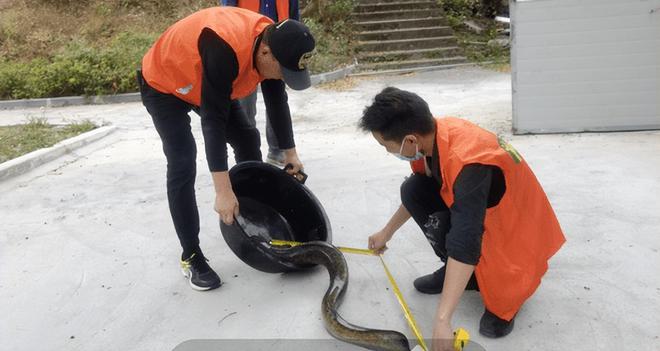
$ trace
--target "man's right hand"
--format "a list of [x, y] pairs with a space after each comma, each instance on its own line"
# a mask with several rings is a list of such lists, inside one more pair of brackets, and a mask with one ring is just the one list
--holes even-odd
[[384, 229], [368, 237], [368, 248], [374, 251], [378, 254], [382, 254], [387, 248], [386, 244], [391, 238], [394, 234]]
[[220, 218], [225, 224], [229, 225], [233, 224], [235, 216], [238, 216], [239, 212], [239, 204], [234, 192], [230, 189], [216, 193], [215, 205], [214, 206], [215, 211], [219, 214]]

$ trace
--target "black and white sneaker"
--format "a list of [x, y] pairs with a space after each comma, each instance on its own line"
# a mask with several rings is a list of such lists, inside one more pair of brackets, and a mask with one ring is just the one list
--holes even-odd
[[283, 151], [279, 150], [271, 150], [273, 149], [269, 150], [266, 158], [266, 162], [272, 165], [279, 167], [284, 167], [285, 165], [285, 156]]
[[202, 291], [211, 290], [219, 287], [223, 284], [220, 278], [212, 268], [208, 265], [207, 260], [203, 255], [195, 253], [188, 258], [180, 261], [182, 272], [184, 277], [188, 278], [190, 286], [195, 290]]

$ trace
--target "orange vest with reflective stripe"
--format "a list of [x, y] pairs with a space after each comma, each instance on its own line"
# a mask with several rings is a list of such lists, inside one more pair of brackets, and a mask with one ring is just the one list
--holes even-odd
[[166, 30], [144, 56], [142, 62], [142, 72], [145, 79], [150, 86], [163, 93], [174, 95], [181, 99], [194, 105], [200, 106], [201, 97], [202, 63], [198, 48], [198, 39], [203, 29], [208, 28], [212, 30], [232, 48], [238, 61], [239, 70], [237, 78], [233, 81], [231, 99], [237, 99], [245, 97], [254, 91], [259, 83], [264, 79], [254, 67], [253, 58], [253, 47], [256, 39], [268, 25], [273, 23], [269, 18], [245, 9], [230, 7], [211, 7], [197, 12], [179, 21]]
[[[277, 0], [276, 2], [278, 21], [282, 21], [289, 18], [289, 10], [290, 12], [289, 4], [289, 0]], [[239, 0], [237, 4], [238, 7], [250, 10], [259, 13], [260, 11], [260, 0]]]
[[[448, 207], [454, 203], [453, 186], [461, 170], [468, 164], [481, 164], [499, 167], [504, 174], [506, 190], [498, 205], [487, 209], [485, 218], [480, 260], [474, 270], [485, 306], [501, 319], [511, 320], [524, 302], [535, 292], [548, 266], [547, 261], [555, 254], [565, 241], [561, 228], [545, 193], [534, 174], [525, 161], [511, 146], [493, 134], [465, 120], [450, 117], [436, 119], [437, 126], [436, 137], [442, 182], [440, 194]], [[415, 173], [425, 174], [424, 159], [410, 163]]]

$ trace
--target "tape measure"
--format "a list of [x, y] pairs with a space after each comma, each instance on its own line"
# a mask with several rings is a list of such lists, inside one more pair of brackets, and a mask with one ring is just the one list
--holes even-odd
[[466, 330], [462, 328], [458, 328], [454, 333], [454, 345], [453, 345], [455, 350], [463, 350], [464, 347], [468, 345], [469, 339], [469, 334]]
[[[393, 291], [404, 313], [404, 315], [410, 327], [418, 341], [419, 345], [424, 351], [429, 351], [420, 330], [396, 282], [384, 260], [382, 254], [378, 254], [372, 250], [346, 247], [337, 247], [337, 249], [344, 253], [365, 255], [372, 256], [378, 256], [386, 274]], [[464, 328], [458, 328], [454, 333], [454, 349], [457, 351], [461, 351], [469, 343], [469, 334]], [[303, 242], [279, 240], [271, 240], [270, 244], [274, 246], [289, 246], [294, 247], [304, 244]]]

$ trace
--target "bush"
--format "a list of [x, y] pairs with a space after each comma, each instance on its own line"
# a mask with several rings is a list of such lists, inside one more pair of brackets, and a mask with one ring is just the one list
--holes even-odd
[[305, 24], [309, 27], [315, 38], [316, 42], [315, 53], [310, 60], [309, 67], [312, 73], [318, 73], [330, 71], [338, 68], [341, 66], [352, 63], [354, 52], [354, 46], [351, 37], [352, 33], [348, 24], [342, 21], [337, 22], [327, 28], [315, 20], [309, 18], [304, 20]]
[[[488, 17], [494, 14], [493, 5], [502, 4], [502, 0], [438, 0], [442, 6], [449, 23], [454, 28], [454, 33], [466, 56], [471, 62], [491, 62], [502, 63], [509, 62], [510, 50], [506, 47], [486, 45], [490, 40], [498, 37], [498, 27], [497, 23]], [[477, 34], [465, 28], [464, 21], [469, 19], [483, 27], [483, 31]]]
[[[200, 8], [216, 5], [217, 1], [196, 0], [23, 0], [8, 10], [0, 13], [0, 99], [15, 99], [83, 95], [111, 94], [137, 91], [134, 74], [142, 56], [161, 32], [176, 20]], [[303, 17], [317, 39], [316, 55], [311, 59], [310, 68], [316, 73], [332, 70], [351, 62], [355, 50], [350, 15], [354, 7], [354, 0], [324, 0], [321, 12]]]
[[304, 21], [314, 35], [316, 40], [316, 52], [310, 61], [310, 70], [315, 73], [325, 72], [336, 69], [340, 66], [352, 63], [355, 49], [354, 41], [355, 42], [353, 26], [350, 20], [350, 16], [355, 5], [353, 0], [336, 0], [325, 4], [319, 12], [315, 11], [310, 13], [308, 17], [304, 17]]
[[353, 0], [335, 0], [330, 3], [323, 11], [323, 18], [320, 19], [323, 23], [332, 24], [339, 22], [339, 21], [344, 22], [349, 18], [353, 10], [355, 5]]
[[0, 99], [13, 99], [81, 95], [89, 95], [112, 94], [136, 91], [138, 86], [135, 80], [135, 69], [139, 66], [141, 58], [154, 40], [156, 36], [143, 34], [127, 33], [120, 33], [105, 47], [97, 48], [84, 41], [73, 41], [51, 59], [38, 58], [27, 62], [18, 62], [0, 61]]
[[438, 0], [444, 11], [447, 16], [452, 17], [464, 19], [464, 18], [476, 16], [478, 14], [481, 0]]
[[442, 7], [447, 16], [455, 21], [461, 21], [467, 18], [478, 16], [481, 16], [489, 18], [493, 18], [500, 13], [503, 8], [508, 1], [504, 0], [438, 0], [438, 2]]

